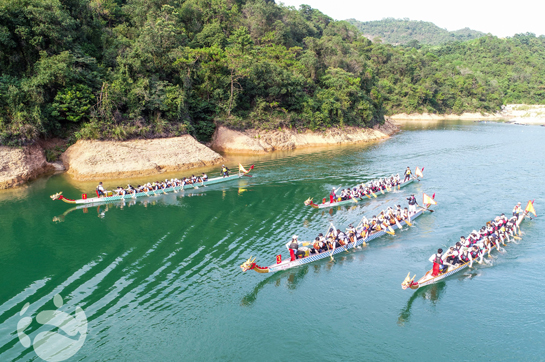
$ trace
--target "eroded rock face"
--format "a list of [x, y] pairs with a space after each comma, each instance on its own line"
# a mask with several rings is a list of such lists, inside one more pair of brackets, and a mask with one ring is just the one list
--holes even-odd
[[198, 142], [188, 134], [180, 137], [145, 140], [117, 141], [79, 141], [68, 148], [61, 158], [67, 171], [74, 179], [82, 181], [91, 180], [100, 180], [126, 178], [153, 175], [165, 172], [174, 172], [191, 168], [217, 164], [224, 161], [220, 155]]
[[343, 129], [335, 128], [331, 128], [324, 132], [314, 132], [310, 131], [298, 132], [290, 129], [268, 131], [254, 130], [247, 130], [242, 132], [229, 129], [222, 126], [218, 127], [214, 135], [211, 146], [213, 149], [224, 152], [246, 154], [265, 153], [277, 150], [288, 150], [299, 148], [346, 144], [352, 143], [372, 141], [387, 138], [391, 135], [399, 130], [391, 121], [387, 120], [384, 125], [373, 128], [344, 127]]
[[44, 150], [38, 145], [34, 145], [21, 148], [13, 148], [4, 146], [0, 146], [0, 189], [5, 189], [21, 185], [30, 180], [38, 177], [43, 174], [54, 170], [53, 166], [46, 161]]

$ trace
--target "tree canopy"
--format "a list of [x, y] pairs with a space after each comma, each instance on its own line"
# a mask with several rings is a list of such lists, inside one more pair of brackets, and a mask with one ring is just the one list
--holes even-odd
[[241, 129], [291, 127], [317, 130], [348, 125], [368, 127], [383, 122], [385, 114], [397, 112], [432, 112], [495, 111], [505, 102], [544, 103], [545, 38], [526, 33], [505, 40], [487, 36], [474, 40], [435, 46], [417, 43], [396, 46], [370, 41], [348, 22], [335, 21], [307, 5], [295, 9], [263, 0], [9, 0], [0, 4], [0, 143], [7, 145], [28, 144], [40, 137], [58, 136], [79, 139], [117, 139], [165, 137], [189, 133], [204, 141], [210, 138], [218, 124]]
[[385, 18], [385, 19], [374, 21], [362, 22], [355, 19], [351, 19], [347, 20], [370, 39], [379, 38], [384, 42], [391, 44], [417, 44], [419, 43], [431, 45], [438, 45], [454, 41], [461, 41], [472, 40], [486, 35], [487, 34], [467, 28], [460, 29], [455, 31], [449, 31], [439, 27], [433, 23], [429, 22], [412, 20], [405, 18], [406, 19]]

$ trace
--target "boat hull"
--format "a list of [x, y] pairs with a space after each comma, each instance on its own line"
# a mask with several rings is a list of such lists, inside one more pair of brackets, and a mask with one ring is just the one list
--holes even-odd
[[[84, 204], [100, 204], [122, 200], [133, 200], [138, 198], [162, 195], [169, 193], [188, 190], [192, 190], [203, 186], [199, 183], [194, 185], [185, 185], [183, 190], [182, 190], [182, 186], [173, 187], [147, 192], [141, 192], [134, 194], [118, 195], [107, 197], [96, 197], [84, 199], [72, 200], [61, 197], [62, 201], [73, 204], [83, 205]], [[240, 179], [245, 175], [230, 175], [232, 176], [213, 178], [204, 182], [204, 186], [214, 185], [220, 183]]]
[[[461, 265], [457, 267], [446, 271], [446, 272], [435, 277], [430, 277], [433, 270], [430, 270], [421, 278], [417, 281], [416, 285], [413, 284], [408, 287], [412, 289], [417, 289], [436, 283], [469, 267], [470, 262]], [[517, 222], [517, 228], [523, 220], [526, 215], [523, 215]], [[491, 247], [493, 248], [485, 249], [484, 253], [492, 252], [495, 247]]]
[[[312, 254], [307, 257], [301, 259], [297, 259], [293, 261], [286, 260], [278, 264], [270, 265], [267, 269], [271, 272], [276, 272], [293, 268], [299, 266], [314, 262], [323, 259], [328, 258], [332, 255], [336, 255], [347, 251], [342, 246], [337, 248], [331, 253], [330, 251], [326, 251], [319, 254]], [[353, 249], [363, 244], [382, 236], [387, 233], [384, 231], [379, 231], [381, 232], [374, 233], [370, 235], [364, 239], [362, 238], [346, 245], [347, 250]], [[419, 217], [425, 211], [421, 209], [411, 216], [411, 221]], [[399, 227], [396, 225], [391, 225], [392, 229], [396, 230]], [[405, 221], [400, 221], [401, 226], [407, 225]]]
[[[311, 203], [310, 206], [319, 209], [346, 205], [357, 204], [353, 199], [349, 199], [347, 200], [339, 201], [331, 203], [329, 202], [318, 204]], [[399, 186], [400, 188], [405, 186], [413, 182], [418, 179], [416, 178], [411, 178], [411, 179], [405, 182], [401, 182]], [[384, 194], [386, 194], [391, 192], [395, 190], [395, 187], [388, 191], [384, 190]], [[365, 196], [358, 198], [358, 202], [368, 198]], [[379, 192], [374, 194], [378, 196], [383, 194]]]

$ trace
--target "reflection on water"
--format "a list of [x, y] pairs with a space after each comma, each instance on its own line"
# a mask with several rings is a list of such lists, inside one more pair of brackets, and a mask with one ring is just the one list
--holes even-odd
[[275, 287], [280, 287], [283, 285], [281, 281], [286, 280], [286, 285], [288, 289], [295, 290], [304, 277], [309, 271], [309, 267], [310, 266], [306, 265], [299, 268], [295, 268], [287, 271], [275, 273], [258, 283], [254, 289], [243, 297], [240, 304], [243, 306], [249, 307], [256, 301], [259, 291], [263, 289], [266, 285], [270, 284], [274, 284]]
[[412, 305], [417, 298], [421, 297], [425, 300], [429, 300], [432, 305], [436, 305], [439, 300], [444, 292], [446, 284], [444, 281], [440, 281], [440, 282], [427, 286], [417, 289], [411, 296], [408, 301], [406, 306], [400, 311], [398, 318], [398, 325], [402, 326], [410, 320], [411, 310]]
[[351, 250], [346, 254], [336, 255], [332, 262], [330, 259], [324, 259], [285, 271], [276, 272], [257, 284], [252, 291], [244, 296], [240, 303], [243, 306], [250, 307], [257, 299], [258, 293], [267, 285], [272, 284], [276, 287], [281, 287], [285, 285], [286, 288], [290, 290], [296, 290], [305, 277], [311, 270], [313, 274], [319, 274], [322, 272], [330, 272], [335, 265], [341, 265], [355, 261], [362, 262], [365, 260], [365, 253], [357, 253], [363, 249], [360, 249]]
[[96, 213], [99, 218], [104, 218], [106, 213], [113, 208], [121, 210], [132, 206], [139, 205], [146, 207], [160, 205], [175, 205], [180, 198], [207, 195], [203, 192], [190, 192], [192, 193], [178, 194], [170, 194], [153, 196], [137, 199], [128, 199], [116, 200], [115, 202], [78, 205], [67, 210], [63, 214], [53, 217], [53, 222], [64, 222], [67, 215], [81, 209], [83, 214], [94, 213], [92, 210], [96, 210]]

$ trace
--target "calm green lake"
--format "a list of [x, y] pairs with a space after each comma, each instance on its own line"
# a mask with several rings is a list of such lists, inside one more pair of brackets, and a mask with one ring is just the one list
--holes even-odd
[[[69, 361], [395, 361], [479, 360], [488, 361], [544, 360], [545, 353], [545, 310], [543, 230], [545, 206], [545, 127], [449, 121], [430, 124], [412, 123], [389, 140], [371, 144], [244, 158], [244, 164], [255, 163], [254, 177], [173, 195], [152, 198], [142, 202], [66, 212], [71, 206], [48, 198], [60, 189], [69, 199], [94, 189], [93, 184], [78, 185], [62, 174], [40, 179], [23, 188], [0, 193], [0, 361], [40, 361], [32, 347], [26, 348], [19, 342], [17, 327], [24, 304], [31, 303], [26, 315], [34, 319], [25, 332], [32, 340], [41, 332], [51, 330], [35, 321], [41, 310], [54, 309], [53, 296], [60, 292], [65, 301], [61, 310], [73, 314], [77, 305], [83, 309], [89, 322], [85, 344]], [[275, 274], [242, 273], [239, 265], [252, 255], [263, 267], [273, 263], [278, 252], [286, 256], [285, 242], [294, 233], [307, 240], [326, 229], [330, 221], [340, 228], [403, 200], [410, 194], [436, 193], [436, 212], [419, 217], [411, 228], [373, 241], [367, 248], [336, 257], [335, 264], [327, 260]], [[533, 198], [539, 218], [523, 222], [524, 239], [518, 244], [508, 244], [506, 254], [495, 253], [492, 266], [479, 266], [415, 292], [401, 289], [400, 284], [409, 270], [420, 278], [431, 266], [427, 259], [439, 248], [448, 246], [503, 211], [510, 214], [515, 202], [525, 203]], [[346, 186], [403, 171], [407, 167], [425, 166], [424, 179], [394, 193], [348, 207], [322, 211], [303, 206], [303, 201], [310, 196], [321, 199], [335, 186]], [[240, 160], [232, 157], [230, 165]]]

